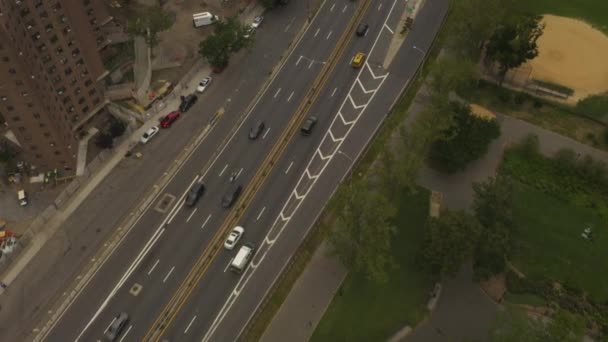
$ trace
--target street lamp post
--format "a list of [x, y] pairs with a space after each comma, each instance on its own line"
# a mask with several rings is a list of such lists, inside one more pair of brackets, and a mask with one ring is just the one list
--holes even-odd
[[412, 48], [417, 51], [421, 53], [422, 55], [422, 63], [420, 68], [420, 72], [419, 75], [421, 74], [424, 67], [425, 60], [426, 54], [426, 52], [414, 45], [413, 44]]

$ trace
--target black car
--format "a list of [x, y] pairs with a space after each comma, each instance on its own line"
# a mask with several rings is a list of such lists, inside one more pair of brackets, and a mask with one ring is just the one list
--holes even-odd
[[370, 25], [361, 23], [362, 24], [359, 24], [356, 31], [356, 35], [359, 36], [364, 36], [367, 32], [369, 28], [369, 26]]
[[238, 198], [242, 190], [242, 186], [241, 185], [237, 185], [233, 187], [223, 196], [222, 201], [222, 207], [226, 208], [230, 208]]
[[314, 126], [315, 126], [317, 122], [317, 118], [314, 116], [310, 116], [304, 123], [301, 128], [301, 134], [304, 135], [310, 135]]
[[198, 97], [194, 94], [189, 95], [181, 98], [181, 103], [179, 107], [179, 111], [183, 113], [187, 112], [197, 101]]
[[259, 136], [263, 131], [265, 127], [265, 123], [262, 121], [258, 121], [255, 125], [255, 126], [250, 129], [249, 134], [249, 139], [254, 140], [258, 138]]
[[194, 206], [200, 197], [204, 194], [205, 188], [204, 184], [199, 182], [198, 182], [191, 187], [187, 195], [185, 200], [185, 204], [190, 207]]

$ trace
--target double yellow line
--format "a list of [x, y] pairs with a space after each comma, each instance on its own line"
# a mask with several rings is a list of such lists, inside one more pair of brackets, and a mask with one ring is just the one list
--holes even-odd
[[312, 84], [287, 126], [263, 162], [222, 225], [217, 231], [206, 249], [202, 253], [178, 289], [156, 319], [144, 337], [143, 341], [158, 341], [164, 332], [171, 323], [186, 301], [219, 252], [222, 250], [223, 240], [230, 229], [235, 226], [253, 201], [254, 197], [262, 187], [286, 149], [321, 92], [342, 56], [355, 29], [356, 25], [364, 15], [371, 4], [371, 0], [362, 0], [355, 14], [351, 19], [346, 29], [342, 34], [336, 46], [328, 58], [328, 62], [324, 66]]

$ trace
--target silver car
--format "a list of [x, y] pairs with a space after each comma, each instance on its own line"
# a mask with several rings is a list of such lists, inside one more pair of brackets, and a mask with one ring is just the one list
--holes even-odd
[[117, 337], [121, 334], [129, 320], [128, 313], [122, 312], [118, 315], [117, 315], [108, 328], [105, 333], [105, 338], [109, 341], [115, 341]]

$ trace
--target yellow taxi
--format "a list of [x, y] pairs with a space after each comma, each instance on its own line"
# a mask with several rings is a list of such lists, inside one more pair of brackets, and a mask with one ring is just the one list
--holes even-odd
[[366, 58], [366, 54], [362, 52], [357, 52], [354, 56], [351, 62], [351, 66], [355, 68], [359, 68], [363, 66], [364, 63]]

